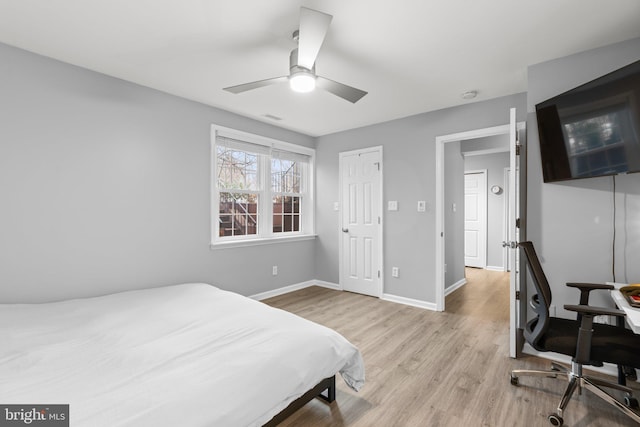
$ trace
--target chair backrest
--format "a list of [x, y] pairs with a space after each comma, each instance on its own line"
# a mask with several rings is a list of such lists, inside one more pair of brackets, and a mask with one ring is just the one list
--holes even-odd
[[522, 253], [527, 261], [527, 265], [537, 293], [530, 298], [530, 304], [537, 316], [537, 317], [528, 321], [524, 330], [524, 337], [531, 346], [540, 351], [544, 351], [544, 349], [538, 345], [538, 342], [547, 330], [549, 323], [549, 308], [551, 304], [552, 298], [551, 290], [548, 282], [536, 253], [532, 242], [528, 241], [518, 243]]

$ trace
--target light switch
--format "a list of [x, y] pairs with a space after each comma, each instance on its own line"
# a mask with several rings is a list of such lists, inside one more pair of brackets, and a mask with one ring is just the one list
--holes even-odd
[[398, 209], [398, 202], [396, 201], [388, 201], [388, 210], [391, 211], [397, 211]]
[[420, 212], [425, 212], [426, 210], [426, 201], [418, 201], [417, 207], [417, 211]]

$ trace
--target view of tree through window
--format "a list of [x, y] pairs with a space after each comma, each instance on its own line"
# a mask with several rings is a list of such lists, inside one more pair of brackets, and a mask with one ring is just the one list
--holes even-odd
[[254, 235], [258, 233], [258, 175], [259, 171], [258, 156], [247, 152], [232, 149], [222, 146], [217, 146], [217, 177], [219, 192], [219, 236]]
[[229, 189], [258, 190], [258, 155], [221, 146], [217, 146], [217, 158], [218, 184], [220, 188]]
[[295, 161], [276, 158], [271, 159], [271, 180], [273, 200], [273, 207], [272, 211], [273, 219], [273, 233], [300, 231], [300, 203], [301, 181], [301, 165]]

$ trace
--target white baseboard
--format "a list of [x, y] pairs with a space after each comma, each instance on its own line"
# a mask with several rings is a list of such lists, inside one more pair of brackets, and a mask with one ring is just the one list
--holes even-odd
[[486, 266], [486, 268], [484, 269], [491, 271], [505, 272], [507, 271], [504, 267], [500, 266]]
[[278, 296], [299, 290], [312, 286], [319, 286], [331, 289], [338, 290], [343, 290], [339, 285], [333, 283], [316, 280], [311, 280], [305, 282], [299, 283], [253, 295], [248, 297], [260, 301], [265, 299], [274, 297]]
[[343, 289], [339, 284], [335, 284], [335, 283], [317, 280], [314, 280], [314, 285], [323, 287], [335, 290], [339, 290], [342, 291]]
[[436, 311], [436, 304], [428, 302], [421, 300], [414, 299], [383, 293], [380, 299], [387, 301], [393, 302], [420, 308]]
[[249, 297], [258, 301], [292, 292], [312, 286], [315, 284], [315, 281], [308, 281], [280, 288], [249, 296]]
[[456, 290], [463, 286], [467, 283], [466, 278], [463, 278], [458, 281], [452, 285], [446, 288], [445, 289], [445, 297]]
[[[335, 290], [343, 291], [342, 287], [338, 284], [319, 280], [311, 280], [308, 281], [276, 289], [249, 296], [251, 298], [259, 301], [299, 290], [312, 286], [319, 286]], [[425, 309], [436, 311], [436, 304], [420, 300], [414, 299], [388, 294], [383, 294], [380, 299], [387, 301], [393, 302]]]

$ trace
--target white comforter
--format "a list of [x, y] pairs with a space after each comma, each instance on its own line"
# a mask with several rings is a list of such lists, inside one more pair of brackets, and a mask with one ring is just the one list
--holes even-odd
[[337, 332], [281, 310], [274, 309], [262, 303], [204, 284], [186, 284], [146, 290], [126, 292], [101, 297], [42, 304], [0, 304], [0, 404], [70, 404], [70, 426], [216, 426], [226, 427], [262, 425], [322, 379], [340, 372], [348, 385], [357, 391], [364, 383], [364, 369], [360, 352]]

